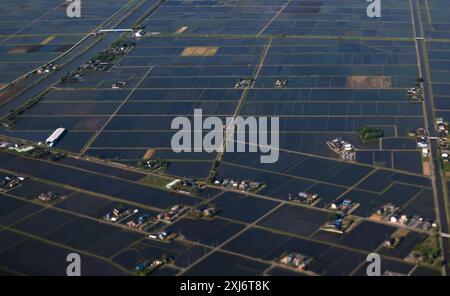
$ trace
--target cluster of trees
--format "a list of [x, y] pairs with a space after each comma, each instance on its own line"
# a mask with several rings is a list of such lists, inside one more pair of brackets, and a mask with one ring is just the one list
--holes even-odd
[[16, 109], [12, 110], [10, 110], [6, 116], [1, 120], [1, 123], [4, 127], [9, 128], [13, 127], [16, 121], [16, 117], [24, 113], [25, 111], [33, 106], [41, 100], [50, 90], [48, 90], [43, 93], [39, 95], [34, 97], [23, 105]]
[[176, 184], [172, 187], [175, 190], [180, 190], [189, 192], [196, 195], [197, 194], [200, 192], [200, 188], [196, 181], [194, 180], [184, 180]]
[[49, 149], [40, 147], [37, 147], [30, 151], [26, 152], [26, 155], [30, 157], [38, 158], [42, 158], [44, 156], [48, 155], [50, 153]]
[[[107, 63], [110, 64], [103, 69], [106, 70], [119, 59], [125, 54], [126, 50], [124, 51], [120, 50], [122, 47], [126, 49], [133, 47], [136, 43], [129, 41], [118, 40], [111, 45], [111, 47], [98, 53], [90, 62], [94, 64], [94, 60], [97, 61], [95, 64], [96, 65], [100, 63]], [[61, 82], [63, 83], [71, 81], [78, 75], [81, 75], [86, 69], [79, 67], [72, 72], [67, 74], [61, 78]]]
[[379, 128], [367, 127], [363, 127], [358, 130], [359, 136], [362, 142], [364, 143], [375, 140], [379, 138], [383, 137], [384, 133], [382, 132], [384, 131]]
[[[198, 209], [193, 209], [188, 212], [188, 216], [194, 219], [199, 219], [204, 217], [207, 218], [212, 218], [215, 214], [221, 210], [221, 208], [217, 206], [217, 205], [213, 203], [210, 203], [205, 206], [201, 207]], [[206, 209], [210, 209], [212, 210], [208, 211], [205, 212]]]
[[419, 244], [415, 246], [414, 251], [414, 255], [419, 258], [420, 258], [421, 262], [431, 265], [435, 265], [435, 264], [439, 263], [439, 259], [441, 254], [438, 244], [438, 241], [436, 237], [430, 237], [425, 240]]
[[419, 88], [422, 82], [423, 82], [423, 78], [421, 77], [417, 77], [414, 82], [415, 87]]
[[156, 160], [152, 160], [146, 159], [148, 160], [142, 160], [138, 162], [137, 166], [146, 170], [151, 171], [162, 168], [165, 169], [167, 168], [169, 164], [167, 161], [158, 159]]
[[206, 180], [206, 184], [207, 183], [211, 184], [212, 183], [216, 180], [217, 174], [217, 170], [220, 163], [220, 160], [215, 159], [212, 165], [212, 167]]

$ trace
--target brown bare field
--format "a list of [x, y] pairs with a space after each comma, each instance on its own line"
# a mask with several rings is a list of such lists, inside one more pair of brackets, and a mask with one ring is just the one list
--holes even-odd
[[186, 31], [188, 28], [187, 26], [183, 26], [181, 27], [174, 33], [179, 34], [180, 34]]
[[216, 54], [218, 49], [218, 47], [186, 47], [181, 54], [181, 56], [212, 56]]
[[372, 214], [369, 218], [369, 219], [377, 221], [380, 221], [384, 218], [382, 216], [375, 213], [376, 214]]
[[42, 46], [38, 45], [19, 45], [21, 46], [17, 46], [8, 51], [8, 53], [13, 54], [22, 54], [36, 51]]
[[405, 237], [410, 231], [408, 229], [400, 228], [391, 235], [394, 237]]
[[22, 46], [17, 46], [19, 47], [16, 47], [8, 51], [9, 54], [23, 54], [28, 52], [28, 49], [26, 47]]
[[154, 149], [148, 149], [145, 154], [144, 153], [143, 159], [151, 159], [152, 155], [153, 157]]
[[6, 89], [1, 92], [0, 93], [0, 103], [6, 102], [7, 101], [16, 94], [21, 91], [23, 87], [20, 85], [16, 85], [8, 87]]
[[46, 45], [52, 41], [55, 37], [56, 36], [49, 36], [40, 43], [42, 45]]
[[347, 79], [347, 83], [346, 83], [348, 88], [381, 88], [385, 89], [387, 88], [391, 88], [391, 77], [389, 76], [348, 76]]
[[430, 164], [429, 160], [423, 160], [422, 163], [423, 171], [423, 175], [428, 176], [430, 176]]

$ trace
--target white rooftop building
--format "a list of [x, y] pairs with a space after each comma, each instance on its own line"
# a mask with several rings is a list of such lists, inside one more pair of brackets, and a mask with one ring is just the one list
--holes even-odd
[[52, 147], [63, 135], [66, 131], [66, 129], [64, 128], [58, 128], [47, 138], [46, 143], [49, 147]]

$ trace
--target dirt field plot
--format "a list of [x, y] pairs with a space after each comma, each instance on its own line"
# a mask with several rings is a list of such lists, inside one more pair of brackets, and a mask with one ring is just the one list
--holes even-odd
[[181, 56], [213, 56], [217, 53], [218, 47], [205, 47], [201, 46], [203, 47], [186, 47], [181, 54]]
[[386, 89], [387, 88], [391, 88], [391, 77], [389, 76], [361, 76], [357, 75], [359, 76], [348, 76], [347, 79], [347, 83], [346, 83], [348, 88], [382, 88]]

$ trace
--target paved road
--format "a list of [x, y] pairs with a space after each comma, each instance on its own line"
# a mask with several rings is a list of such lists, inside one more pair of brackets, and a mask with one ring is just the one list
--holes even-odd
[[[414, 36], [416, 40], [417, 55], [419, 66], [419, 72], [425, 81], [422, 85], [425, 99], [424, 104], [425, 128], [427, 128], [432, 139], [429, 139], [431, 164], [431, 173], [435, 202], [436, 216], [442, 232], [448, 233], [449, 227], [446, 212], [446, 196], [443, 189], [446, 184], [440, 171], [440, 161], [437, 154], [438, 150], [438, 145], [436, 137], [434, 109], [433, 94], [431, 86], [431, 77], [428, 62], [428, 58], [426, 46], [426, 39], [417, 0], [410, 0]], [[445, 275], [449, 274], [448, 260], [449, 250], [449, 242], [447, 238], [440, 237], [440, 243], [442, 249], [444, 264], [441, 272]]]

